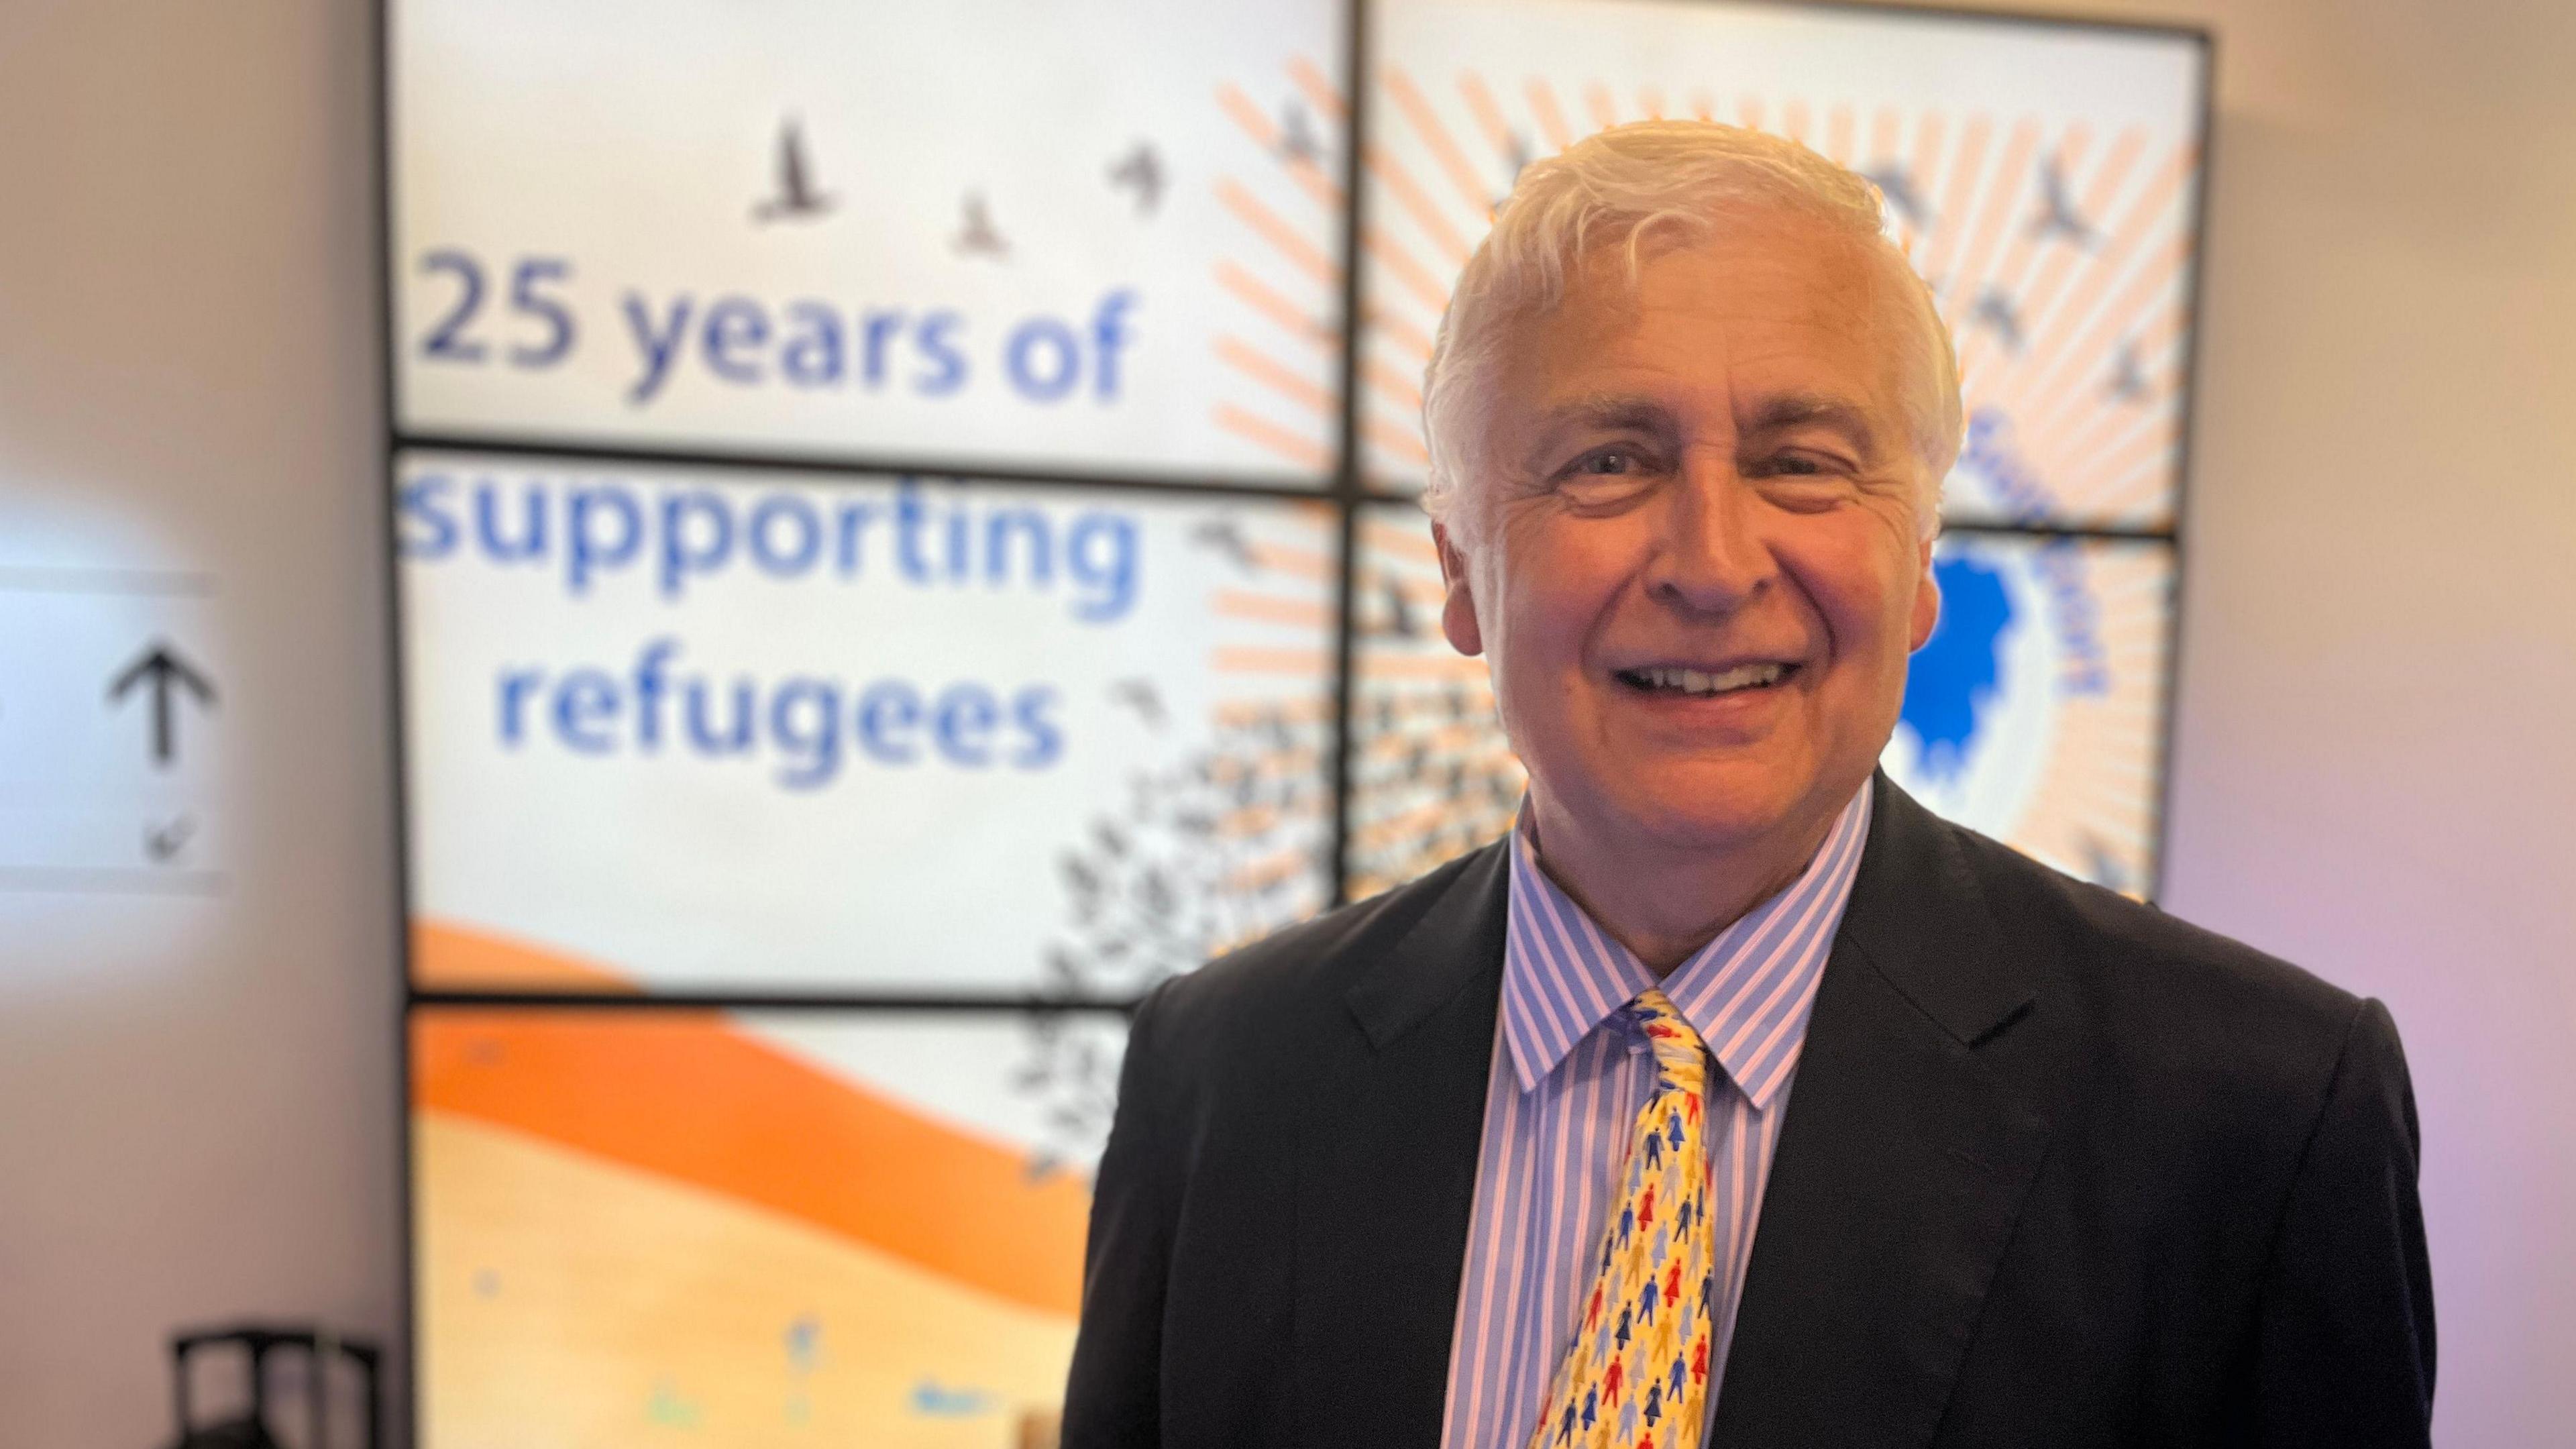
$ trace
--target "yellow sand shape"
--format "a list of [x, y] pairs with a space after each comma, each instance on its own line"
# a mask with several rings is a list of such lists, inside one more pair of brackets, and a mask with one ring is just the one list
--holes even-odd
[[1046, 1442], [1071, 1352], [1075, 1321], [991, 1295], [791, 1217], [483, 1122], [427, 1110], [416, 1116], [419, 1328], [424, 1449], [650, 1449], [658, 1445], [762, 1449], [1011, 1449]]
[[758, 1040], [719, 1013], [693, 1010], [544, 1010], [477, 1007], [424, 1010], [412, 1016], [414, 1106], [511, 1129], [787, 1215], [1032, 1309], [1070, 1317], [1077, 1311], [1089, 1195], [1084, 1183], [1065, 1173], [1032, 1178], [1025, 1154], [943, 1124], [897, 1099]]

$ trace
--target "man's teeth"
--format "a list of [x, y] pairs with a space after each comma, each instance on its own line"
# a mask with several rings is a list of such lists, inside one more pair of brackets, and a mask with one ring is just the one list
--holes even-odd
[[1676, 668], [1651, 668], [1633, 672], [1650, 688], [1676, 690], [1693, 694], [1717, 694], [1744, 688], [1773, 685], [1786, 673], [1786, 667], [1778, 663], [1756, 663], [1713, 674], [1692, 669]]

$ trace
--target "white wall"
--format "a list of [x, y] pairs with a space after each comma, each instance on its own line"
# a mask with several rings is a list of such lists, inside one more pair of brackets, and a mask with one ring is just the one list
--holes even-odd
[[[0, 1446], [136, 1449], [170, 1440], [162, 1343], [171, 1326], [252, 1313], [320, 1320], [389, 1338], [398, 1285], [391, 861], [379, 528], [368, 7], [353, 0], [0, 0], [0, 566], [41, 561], [205, 572], [215, 591], [179, 630], [221, 687], [216, 711], [182, 718], [184, 753], [212, 796], [208, 833], [228, 876], [215, 898], [0, 890]], [[0, 712], [23, 707], [27, 681], [0, 679]]]
[[2566, 1443], [2576, 1426], [2576, 992], [2576, 187], [2576, 8], [2553, 3], [2207, 0], [2117, 8], [2141, 16], [2205, 19], [2221, 36], [2199, 417], [2186, 531], [2185, 637], [2170, 823], [2167, 907], [2389, 1001], [2410, 1055], [2425, 1137], [2423, 1179], [2439, 1320], [2438, 1441], [2461, 1449]]
[[[213, 572], [226, 693], [218, 740], [234, 870], [215, 901], [0, 898], [0, 1393], [13, 1443], [126, 1447], [164, 1437], [158, 1338], [171, 1323], [250, 1310], [314, 1316], [390, 1337], [398, 1277], [386, 734], [380, 637], [368, 17], [358, 0], [0, 0], [0, 548], [108, 514], [158, 525], [168, 565]], [[2494, 1], [2180, 0], [2097, 12], [2208, 20], [2221, 31], [2221, 80], [2169, 887], [2170, 906], [2391, 1001], [2417, 1071], [2442, 1333], [2441, 1442], [2457, 1447], [2543, 1444], [2576, 1422], [2576, 1015], [2576, 289], [2576, 9]], [[72, 961], [44, 943], [106, 921], [105, 944]]]

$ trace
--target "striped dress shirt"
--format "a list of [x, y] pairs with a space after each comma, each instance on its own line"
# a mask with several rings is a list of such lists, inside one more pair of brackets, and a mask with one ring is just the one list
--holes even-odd
[[1443, 1449], [1524, 1449], [1575, 1327], [1610, 1213], [1616, 1208], [1634, 1117], [1657, 1072], [1649, 1046], [1615, 1013], [1639, 992], [1659, 984], [1707, 1045], [1719, 1074], [1711, 1074], [1710, 1195], [1718, 1279], [1712, 1339], [1710, 1423], [1767, 1176], [1816, 988], [1849, 894], [1867, 832], [1871, 790], [1863, 785], [1797, 882], [1736, 921], [1662, 980], [1607, 934], [1538, 868], [1526, 806], [1512, 838], [1504, 980], [1448, 1383]]

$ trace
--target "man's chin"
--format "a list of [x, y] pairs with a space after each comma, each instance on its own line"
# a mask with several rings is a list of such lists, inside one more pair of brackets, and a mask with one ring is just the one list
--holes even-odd
[[1797, 795], [1774, 788], [1716, 790], [1678, 787], [1665, 791], [1643, 789], [1613, 806], [1640, 840], [1664, 849], [1727, 853], [1768, 841], [1790, 826]]
[[1640, 844], [1675, 850], [1726, 852], [1778, 843], [1787, 835], [1805, 836], [1849, 800], [1849, 790], [1833, 787], [1823, 774], [1803, 761], [1699, 760], [1639, 769], [1619, 779], [1603, 802], [1604, 828], [1633, 834]]

